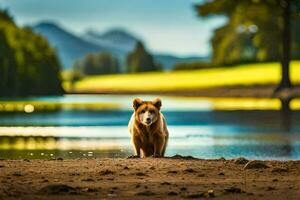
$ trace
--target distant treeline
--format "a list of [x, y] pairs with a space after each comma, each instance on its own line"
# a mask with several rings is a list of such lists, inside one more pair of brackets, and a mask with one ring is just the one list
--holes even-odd
[[109, 53], [104, 52], [102, 53], [92, 53], [88, 54], [81, 60], [77, 60], [74, 65], [73, 67], [75, 72], [85, 75], [109, 74], [119, 73], [118, 72], [120, 71], [119, 67], [119, 62], [117, 58], [113, 56]]
[[[113, 74], [121, 72], [120, 67], [120, 62], [116, 57], [109, 53], [105, 52], [100, 52], [98, 53], [92, 53], [88, 54], [82, 59], [76, 61], [73, 67], [74, 73], [78, 76], [90, 75], [103, 74]], [[153, 56], [148, 52], [146, 50], [144, 46], [141, 42], [137, 42], [135, 49], [127, 55], [126, 60], [126, 73], [150, 72], [151, 71], [160, 71], [162, 66], [155, 62]]]
[[16, 25], [6, 10], [0, 10], [0, 90], [0, 97], [10, 97], [36, 95], [60, 95], [64, 93], [61, 85], [60, 72], [60, 64], [54, 50], [49, 45], [46, 39], [41, 36], [36, 34], [29, 28], [21, 28]]
[[205, 69], [212, 68], [213, 66], [210, 62], [198, 61], [196, 62], [179, 63], [175, 64], [175, 65], [173, 69], [174, 71], [183, 70], [190, 70]]

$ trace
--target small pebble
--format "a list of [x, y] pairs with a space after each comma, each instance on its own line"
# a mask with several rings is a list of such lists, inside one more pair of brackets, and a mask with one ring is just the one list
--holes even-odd
[[226, 175], [222, 172], [221, 172], [217, 175], [224, 176]]
[[209, 197], [214, 197], [215, 195], [214, 194], [214, 190], [210, 189], [211, 190], [207, 190], [209, 191], [207, 192]]
[[170, 196], [174, 196], [178, 195], [178, 193], [173, 191], [172, 191], [167, 194]]

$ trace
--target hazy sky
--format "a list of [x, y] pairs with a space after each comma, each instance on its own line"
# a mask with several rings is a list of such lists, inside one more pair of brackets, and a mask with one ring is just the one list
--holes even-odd
[[88, 29], [100, 31], [105, 31], [111, 28], [122, 27], [133, 33], [144, 40], [148, 49], [152, 51], [166, 53], [171, 53], [184, 56], [189, 54], [198, 55], [207, 55], [210, 51], [210, 47], [209, 40], [212, 34], [212, 30], [224, 23], [224, 18], [216, 18], [204, 19], [197, 17], [195, 10], [193, 9], [193, 5], [203, 0], [109, 0], [0, 0], [0, 6], [9, 9], [16, 21], [19, 25], [32, 24], [45, 20], [58, 22], [62, 26], [67, 29], [76, 32], [76, 34], [81, 34]]

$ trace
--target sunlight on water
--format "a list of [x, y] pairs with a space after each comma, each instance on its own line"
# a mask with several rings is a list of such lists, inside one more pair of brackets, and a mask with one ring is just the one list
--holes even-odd
[[[242, 155], [251, 158], [288, 159], [293, 159], [300, 158], [299, 152], [300, 148], [300, 135], [296, 134], [284, 134], [268, 132], [260, 133], [248, 131], [249, 132], [238, 132], [234, 127], [210, 126], [169, 126], [170, 136], [167, 153], [168, 155], [181, 154], [191, 155], [199, 157], [212, 158], [223, 157], [234, 157]], [[74, 152], [85, 151], [83, 156], [94, 157], [99, 153], [104, 151], [119, 152], [124, 152], [123, 156], [130, 155], [132, 148], [129, 134], [126, 126], [108, 127], [103, 127], [98, 127], [0, 127], [1, 140], [0, 147], [0, 156], [2, 151], [9, 150], [24, 150], [57, 151], [68, 152], [67, 157]], [[40, 154], [35, 156], [44, 157]]]
[[28, 104], [24, 106], [24, 111], [27, 113], [32, 113], [34, 110], [35, 109], [33, 105], [29, 104]]

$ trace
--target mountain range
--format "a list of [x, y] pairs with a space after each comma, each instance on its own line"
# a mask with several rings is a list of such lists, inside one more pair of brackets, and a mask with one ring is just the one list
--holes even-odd
[[[45, 37], [49, 41], [50, 45], [56, 49], [62, 65], [63, 69], [71, 69], [75, 61], [84, 57], [87, 53], [100, 52], [108, 52], [117, 57], [121, 63], [125, 62], [126, 57], [129, 52], [133, 50], [137, 42], [137, 41], [141, 41], [139, 38], [125, 30], [119, 28], [108, 30], [107, 32], [101, 33], [94, 30], [87, 30], [84, 34], [80, 35], [75, 34], [71, 31], [66, 30], [59, 25], [53, 22], [42, 22], [30, 27], [37, 33]], [[183, 58], [172, 55], [162, 54], [158, 54], [154, 52], [151, 52], [154, 57], [155, 61], [162, 65], [164, 70], [171, 70], [174, 65], [179, 62], [189, 62], [203, 60], [207, 60], [207, 57], [185, 57]], [[125, 71], [124, 66], [126, 65], [122, 64], [123, 68], [121, 71]]]

